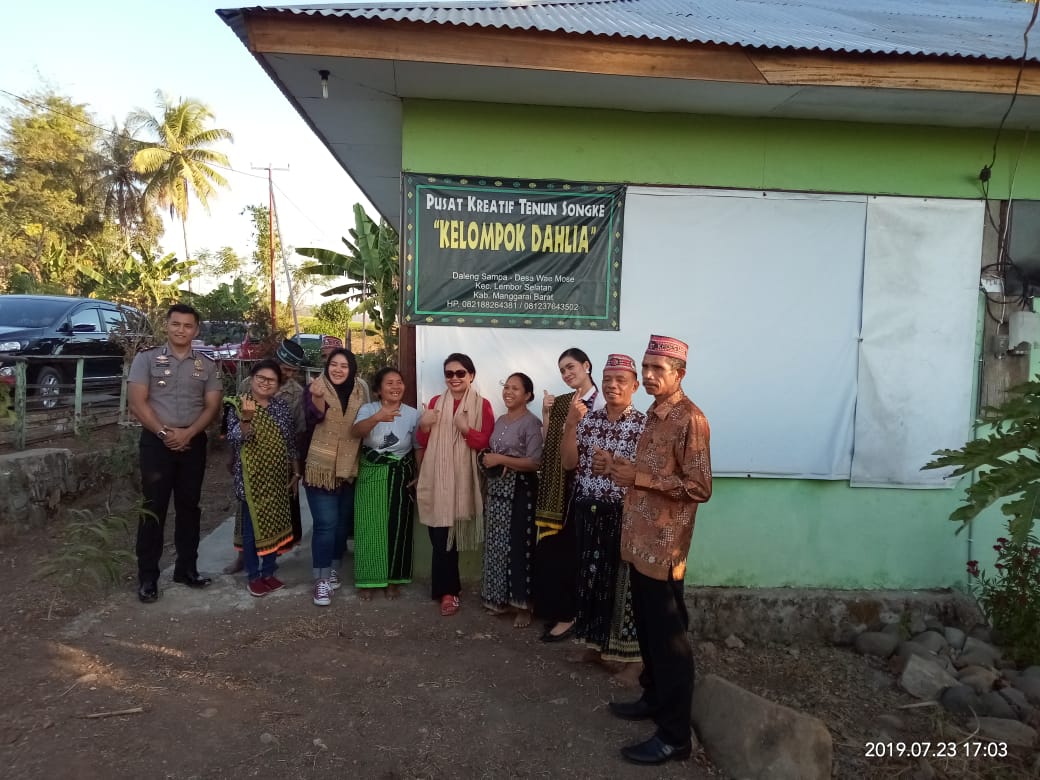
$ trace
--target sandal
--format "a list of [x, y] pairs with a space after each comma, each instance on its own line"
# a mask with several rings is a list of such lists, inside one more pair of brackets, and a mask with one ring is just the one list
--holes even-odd
[[459, 610], [460, 606], [459, 598], [457, 596], [449, 595], [443, 595], [441, 601], [441, 615], [446, 617], [455, 615]]

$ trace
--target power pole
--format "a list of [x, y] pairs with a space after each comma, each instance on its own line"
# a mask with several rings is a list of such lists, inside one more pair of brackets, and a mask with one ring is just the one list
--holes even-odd
[[270, 304], [272, 328], [272, 332], [276, 331], [277, 323], [276, 300], [276, 279], [274, 242], [275, 238], [274, 231], [274, 204], [273, 171], [288, 171], [289, 167], [275, 168], [269, 164], [265, 166], [251, 166], [253, 170], [266, 170], [268, 175], [269, 191], [269, 268], [271, 284], [270, 289]]

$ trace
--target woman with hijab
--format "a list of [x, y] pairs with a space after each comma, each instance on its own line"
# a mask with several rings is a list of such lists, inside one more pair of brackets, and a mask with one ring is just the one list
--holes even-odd
[[481, 597], [485, 608], [493, 614], [502, 614], [512, 609], [516, 611], [514, 627], [526, 628], [531, 622], [530, 588], [532, 555], [534, 546], [534, 509], [538, 490], [537, 473], [541, 461], [542, 445], [541, 421], [526, 408], [534, 400], [533, 381], [524, 373], [513, 373], [504, 383], [502, 395], [507, 412], [496, 420], [488, 451], [481, 454], [480, 460], [487, 476], [485, 506], [485, 546]]
[[355, 355], [348, 350], [340, 348], [330, 351], [323, 373], [312, 381], [305, 396], [305, 411], [311, 436], [307, 454], [304, 480], [306, 493], [313, 520], [312, 541], [312, 562], [314, 582], [313, 603], [318, 606], [329, 606], [332, 592], [340, 585], [339, 574], [348, 534], [353, 524], [354, 506], [354, 482], [357, 475], [360, 440], [352, 431], [359, 410], [365, 401], [361, 386], [355, 382], [357, 370]]
[[465, 354], [453, 353], [444, 362], [446, 392], [433, 398], [420, 417], [418, 443], [425, 450], [417, 484], [417, 500], [420, 522], [428, 527], [432, 548], [431, 586], [433, 599], [440, 602], [441, 616], [451, 616], [458, 613], [460, 586], [458, 563], [458, 551], [480, 550], [483, 532], [483, 504], [477, 454], [488, 446], [494, 426], [494, 416], [490, 403], [479, 395], [472, 385], [476, 372], [472, 359]]
[[396, 368], [386, 367], [376, 373], [372, 385], [378, 400], [360, 407], [352, 433], [363, 440], [356, 491], [355, 516], [355, 585], [362, 600], [369, 600], [374, 589], [383, 589], [389, 599], [398, 598], [400, 585], [411, 583], [414, 506], [412, 491], [416, 471], [415, 444], [419, 421], [419, 411], [403, 402], [405, 383], [402, 375]]
[[561, 446], [566, 420], [573, 400], [577, 397], [587, 410], [602, 409], [606, 404], [592, 379], [592, 366], [587, 353], [573, 346], [561, 354], [558, 363], [561, 378], [573, 392], [556, 397], [544, 391], [542, 408], [544, 443], [536, 519], [537, 533], [534, 580], [534, 605], [536, 614], [546, 621], [546, 629], [541, 638], [545, 642], [563, 641], [572, 635], [577, 606], [578, 544], [576, 524], [566, 522], [573, 472], [564, 470], [561, 461]]
[[297, 460], [296, 437], [292, 411], [287, 400], [276, 395], [283, 380], [278, 363], [270, 358], [254, 363], [250, 371], [250, 389], [245, 393], [228, 400], [227, 439], [234, 449], [233, 474], [235, 493], [241, 504], [241, 513], [235, 525], [234, 546], [240, 551], [248, 580], [247, 589], [254, 597], [262, 597], [284, 586], [275, 575], [278, 553], [292, 545], [293, 531], [290, 509], [290, 496], [297, 491], [300, 472]]

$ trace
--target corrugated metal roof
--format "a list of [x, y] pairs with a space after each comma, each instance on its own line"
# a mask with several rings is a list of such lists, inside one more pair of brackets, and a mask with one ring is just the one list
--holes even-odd
[[[907, 54], [1017, 61], [1022, 56], [1023, 34], [1033, 9], [1032, 3], [1015, 0], [583, 0], [574, 3], [561, 0], [455, 0], [446, 2], [399, 2], [257, 7], [217, 12], [234, 28], [244, 12], [254, 11], [526, 30], [733, 45], [745, 47], [873, 54]], [[1034, 30], [1038, 44], [1033, 49], [1040, 52], [1040, 24]], [[1030, 52], [1028, 61], [1040, 61], [1040, 55]]]

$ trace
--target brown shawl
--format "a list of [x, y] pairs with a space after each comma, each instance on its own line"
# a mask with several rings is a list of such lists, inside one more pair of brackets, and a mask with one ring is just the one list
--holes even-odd
[[455, 543], [460, 551], [480, 549], [483, 539], [483, 505], [476, 451], [469, 447], [453, 421], [456, 415], [466, 412], [472, 428], [480, 431], [483, 418], [483, 399], [471, 386], [462, 398], [454, 415], [450, 411], [454, 401], [450, 393], [443, 393], [432, 408], [441, 410], [440, 417], [431, 430], [417, 485], [417, 500], [420, 522], [430, 527], [449, 527], [448, 550]]
[[351, 434], [358, 410], [364, 404], [363, 389], [356, 382], [345, 411], [341, 408], [335, 389], [324, 375], [326, 408], [324, 420], [316, 425], [307, 455], [305, 475], [306, 484], [326, 490], [334, 490], [344, 481], [352, 481], [358, 474], [358, 456], [361, 440]]

